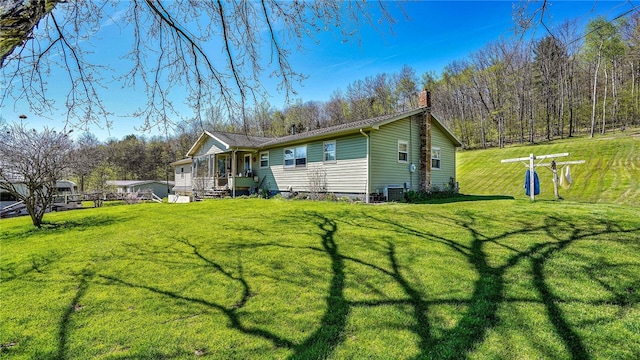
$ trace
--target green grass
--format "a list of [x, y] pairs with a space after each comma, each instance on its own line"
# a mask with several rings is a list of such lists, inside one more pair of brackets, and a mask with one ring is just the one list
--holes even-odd
[[[476, 194], [507, 195], [519, 198], [525, 198], [523, 185], [526, 167], [520, 163], [508, 163], [502, 164], [499, 160], [514, 158], [527, 157], [532, 153], [536, 155], [554, 154], [568, 152], [571, 156], [555, 159], [559, 162], [573, 160], [585, 160], [586, 164], [570, 165], [574, 184], [568, 189], [560, 189], [560, 196], [568, 200], [592, 203], [614, 203], [640, 206], [640, 128], [628, 130], [624, 133], [609, 134], [592, 138], [584, 137], [561, 140], [535, 145], [513, 146], [502, 149], [496, 149], [465, 151], [458, 152], [457, 157], [458, 165], [457, 170], [461, 191], [466, 194]], [[552, 173], [549, 167], [542, 167], [537, 169], [540, 177], [541, 189], [540, 199], [554, 199]], [[542, 163], [549, 163], [551, 159], [546, 159]]]
[[422, 205], [390, 204], [371, 206], [354, 204], [251, 199], [209, 201], [187, 204], [143, 204], [47, 214], [48, 227], [34, 229], [26, 217], [0, 221], [0, 357], [15, 359], [151, 359], [170, 358], [255, 359], [461, 359], [630, 359], [640, 357], [640, 212], [632, 206], [562, 202], [476, 196], [459, 198], [460, 202]]

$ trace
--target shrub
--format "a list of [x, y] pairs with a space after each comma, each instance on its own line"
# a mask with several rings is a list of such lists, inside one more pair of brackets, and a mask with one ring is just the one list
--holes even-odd
[[337, 196], [333, 193], [329, 192], [322, 194], [322, 195], [320, 199], [326, 201], [330, 201], [334, 202], [337, 201]]
[[436, 199], [452, 198], [453, 197], [460, 196], [456, 188], [452, 188], [448, 187], [441, 189], [437, 186], [433, 186], [431, 191], [427, 192], [415, 191], [412, 190], [405, 193], [405, 201], [409, 203], [418, 203]]

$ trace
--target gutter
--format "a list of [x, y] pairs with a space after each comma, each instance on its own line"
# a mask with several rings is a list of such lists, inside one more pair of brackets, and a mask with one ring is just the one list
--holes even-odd
[[362, 128], [358, 130], [361, 134], [367, 138], [366, 156], [367, 156], [366, 174], [365, 195], [365, 203], [369, 203], [370, 191], [370, 180], [369, 182], [370, 174], [370, 136], [364, 132]]

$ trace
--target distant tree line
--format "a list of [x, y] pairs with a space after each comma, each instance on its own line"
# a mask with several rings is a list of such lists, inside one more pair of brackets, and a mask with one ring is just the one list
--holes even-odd
[[639, 125], [640, 96], [640, 14], [636, 12], [610, 23], [603, 18], [595, 18], [582, 30], [578, 29], [575, 22], [567, 21], [555, 32], [533, 42], [499, 40], [486, 46], [463, 60], [455, 61], [446, 66], [439, 80], [431, 78], [427, 86], [431, 88], [435, 112], [468, 147], [502, 146], [512, 143], [532, 143], [540, 139], [549, 140], [583, 134], [591, 135], [624, 129], [626, 126]]
[[602, 18], [593, 19], [584, 29], [578, 29], [575, 22], [567, 21], [554, 33], [527, 44], [520, 39], [496, 41], [462, 59], [449, 63], [440, 75], [430, 71], [418, 76], [413, 68], [407, 65], [394, 73], [382, 73], [354, 81], [343, 90], [335, 90], [328, 101], [296, 101], [282, 109], [276, 109], [267, 102], [246, 110], [244, 119], [228, 119], [222, 109], [209, 108], [205, 117], [180, 123], [171, 136], [147, 138], [133, 135], [100, 143], [92, 134], [85, 134], [75, 142], [75, 159], [73, 173], [81, 188], [99, 188], [105, 179], [172, 180], [172, 170], [168, 164], [183, 157], [203, 130], [224, 131], [274, 137], [390, 114], [416, 107], [418, 90], [425, 88], [431, 91], [433, 113], [460, 138], [467, 148], [484, 148], [515, 143], [533, 143], [537, 141], [622, 130], [626, 127], [640, 125], [640, 14], [633, 14], [610, 23]]

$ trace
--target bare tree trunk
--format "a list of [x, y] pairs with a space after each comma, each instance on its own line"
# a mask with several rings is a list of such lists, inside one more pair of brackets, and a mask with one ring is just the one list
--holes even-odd
[[484, 117], [481, 113], [480, 116], [481, 134], [482, 149], [486, 149], [487, 146], [486, 141], [486, 137], [485, 124]]
[[617, 62], [614, 58], [612, 69], [612, 90], [613, 104], [611, 114], [611, 123], [612, 131], [616, 132], [615, 131], [617, 112], [618, 105], [617, 82], [618, 77], [617, 74]]
[[[634, 63], [635, 62], [631, 61], [629, 62], [631, 69], [631, 93], [632, 111], [634, 117], [636, 113], [636, 111], [635, 90], [635, 70]], [[626, 119], [628, 119], [628, 110], [626, 115]]]
[[533, 102], [532, 102], [529, 107], [529, 131], [530, 129], [529, 137], [529, 141], [532, 145], [534, 143], [535, 135], [534, 121], [533, 112]]
[[568, 77], [569, 86], [568, 89], [569, 113], [569, 137], [572, 137], [574, 132], [573, 106], [573, 83], [574, 71], [573, 73], [574, 62], [575, 61], [571, 60]]
[[598, 74], [600, 66], [602, 54], [601, 56], [601, 51], [603, 44], [600, 45], [600, 50], [598, 54], [596, 65], [594, 76], [593, 88], [592, 97], [592, 107], [591, 124], [590, 137], [594, 137], [595, 125], [595, 117], [596, 106], [597, 98], [596, 100], [597, 91], [596, 93], [597, 86]]
[[608, 74], [606, 65], [603, 69], [605, 77], [605, 83], [603, 100], [602, 119], [602, 125], [601, 134], [605, 134], [606, 114], [606, 103], [608, 91]]
[[2, 67], [6, 58], [13, 53], [14, 50], [22, 45], [31, 35], [34, 28], [39, 22], [43, 18], [52, 11], [55, 6], [63, 0], [21, 0], [19, 1], [9, 1], [0, 8], [1, 11], [0, 16], [2, 23], [2, 39], [0, 42], [0, 67]]

